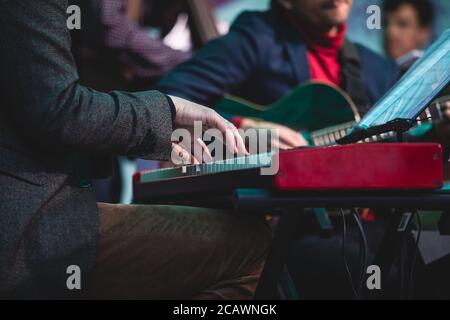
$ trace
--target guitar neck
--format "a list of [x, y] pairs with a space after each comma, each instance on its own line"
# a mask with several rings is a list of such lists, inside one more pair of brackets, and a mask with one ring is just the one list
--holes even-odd
[[[336, 141], [346, 136], [356, 123], [357, 122], [353, 121], [326, 128], [312, 132], [310, 136], [314, 146], [324, 146], [336, 144]], [[417, 125], [428, 123], [445, 118], [444, 113], [447, 108], [446, 103], [450, 102], [450, 97], [443, 97], [430, 105], [424, 111], [416, 120]], [[394, 136], [395, 133], [389, 132], [366, 139], [364, 142], [378, 142]]]
[[330, 127], [318, 130], [310, 133], [310, 137], [314, 146], [323, 146], [332, 145], [336, 143], [336, 141], [344, 137], [348, 134], [351, 129], [356, 123], [355, 121], [350, 121], [352, 122], [348, 122]]

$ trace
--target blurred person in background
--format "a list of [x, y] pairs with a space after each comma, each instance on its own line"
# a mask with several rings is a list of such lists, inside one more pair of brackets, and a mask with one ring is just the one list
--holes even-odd
[[406, 72], [415, 61], [422, 56], [423, 50], [432, 40], [433, 34], [432, 29], [435, 15], [433, 5], [430, 0], [386, 0], [383, 2], [384, 40], [384, 48], [387, 55], [396, 60], [402, 74]]
[[[79, 66], [81, 81], [86, 84], [100, 90], [108, 91], [112, 88], [134, 89], [147, 88], [175, 66], [189, 58], [190, 43], [189, 34], [186, 35], [187, 25], [185, 14], [187, 9], [185, 0], [100, 0], [96, 1], [84, 0], [72, 0], [71, 3], [80, 6], [82, 14], [82, 29], [73, 32], [74, 41], [73, 50]], [[178, 44], [178, 49], [171, 47], [164, 39], [174, 28], [178, 21], [179, 25], [174, 31], [182, 44]]]

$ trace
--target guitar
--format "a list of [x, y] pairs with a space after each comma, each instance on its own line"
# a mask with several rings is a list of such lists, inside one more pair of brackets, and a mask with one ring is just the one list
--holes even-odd
[[[331, 145], [348, 134], [349, 130], [359, 122], [361, 118], [356, 106], [348, 95], [339, 87], [319, 82], [305, 82], [275, 103], [269, 106], [258, 105], [232, 96], [227, 96], [220, 100], [216, 106], [217, 111], [242, 117], [257, 118], [265, 121], [277, 123], [291, 128], [301, 132], [311, 145], [316, 146]], [[417, 119], [418, 127], [435, 120], [444, 119], [445, 101], [450, 100], [449, 96], [444, 96], [428, 107]], [[366, 142], [374, 142], [386, 139], [393, 134], [387, 133], [382, 135], [370, 138]]]

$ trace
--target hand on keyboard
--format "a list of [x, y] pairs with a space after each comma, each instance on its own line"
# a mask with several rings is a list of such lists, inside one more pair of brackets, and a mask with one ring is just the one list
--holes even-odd
[[[237, 129], [234, 125], [222, 117], [214, 110], [192, 102], [176, 97], [171, 96], [171, 98], [174, 103], [176, 110], [176, 116], [174, 124], [175, 128], [184, 128], [192, 131], [195, 122], [200, 121], [204, 128], [214, 128], [220, 130], [228, 144], [226, 146], [229, 151], [238, 155], [243, 156], [248, 154], [244, 142]], [[199, 163], [198, 159], [201, 159], [207, 162], [211, 155], [205, 143], [200, 139], [193, 139], [192, 144], [198, 144], [204, 155], [200, 156], [192, 154], [187, 150], [198, 150], [198, 149], [183, 145], [181, 142], [174, 142], [173, 149], [183, 160], [188, 160], [188, 157], [194, 163]]]

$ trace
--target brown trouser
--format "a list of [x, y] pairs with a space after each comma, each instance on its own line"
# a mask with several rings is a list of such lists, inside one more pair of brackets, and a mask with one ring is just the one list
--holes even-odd
[[182, 299], [252, 299], [266, 258], [271, 237], [271, 231], [264, 219], [248, 215], [227, 213], [222, 211], [194, 208], [170, 206], [139, 206], [99, 204], [100, 216], [100, 238], [96, 264], [90, 282], [90, 293], [93, 298]]

